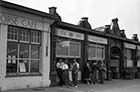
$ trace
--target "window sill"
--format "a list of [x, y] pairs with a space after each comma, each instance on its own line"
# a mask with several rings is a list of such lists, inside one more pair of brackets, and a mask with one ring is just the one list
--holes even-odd
[[42, 74], [40, 73], [22, 73], [18, 74], [8, 74], [7, 73], [6, 78], [13, 77], [27, 77], [38, 76], [42, 76]]

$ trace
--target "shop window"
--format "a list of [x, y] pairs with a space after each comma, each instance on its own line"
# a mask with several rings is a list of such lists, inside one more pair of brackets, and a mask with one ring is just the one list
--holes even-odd
[[88, 59], [91, 60], [94, 58], [96, 58], [96, 47], [94, 46], [89, 46], [88, 49]]
[[7, 73], [16, 73], [17, 71], [17, 63], [18, 49], [18, 44], [14, 42], [8, 42], [7, 45], [7, 49], [8, 47], [7, 52]]
[[8, 32], [7, 49], [7, 74], [17, 74], [17, 75], [21, 73], [23, 74], [38, 73], [39, 73], [40, 56], [40, 51], [41, 45], [40, 40], [41, 38], [40, 33], [41, 35], [40, 31], [31, 30], [27, 29], [21, 28], [10, 26], [9, 25]]
[[81, 52], [80, 54], [81, 48], [81, 44], [78, 42], [65, 40], [61, 40], [59, 39], [56, 43], [56, 56], [59, 57], [80, 57], [80, 56]]
[[80, 44], [72, 42], [70, 43], [69, 54], [71, 56], [80, 56]]
[[133, 67], [133, 57], [132, 53], [133, 55], [133, 50], [131, 49], [126, 49], [125, 51], [126, 57], [125, 55], [126, 61], [126, 67]]
[[137, 67], [140, 67], [140, 50], [138, 50], [137, 53]]
[[96, 45], [90, 44], [88, 47], [88, 60], [103, 60], [105, 57], [105, 51], [104, 46]]

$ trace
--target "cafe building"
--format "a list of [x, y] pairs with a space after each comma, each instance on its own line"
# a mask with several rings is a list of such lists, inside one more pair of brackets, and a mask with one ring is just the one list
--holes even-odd
[[83, 17], [80, 21], [78, 25], [71, 24], [66, 22], [63, 22], [60, 15], [56, 12], [56, 7], [49, 7], [49, 13], [46, 13], [18, 5], [3, 1], [1, 1], [0, 6], [0, 52], [1, 50], [0, 57], [0, 90], [18, 89], [39, 87], [43, 87], [54, 86], [58, 85], [59, 79], [56, 70], [56, 64], [59, 59], [67, 59], [69, 65], [73, 62], [73, 59], [76, 59], [80, 65], [80, 69], [78, 73], [78, 78], [79, 82], [85, 82], [85, 66], [87, 61], [103, 61], [105, 64], [107, 69], [106, 74], [107, 75], [106, 80], [119, 79], [131, 79], [140, 78], [140, 43], [136, 33], [133, 35], [132, 39], [128, 39], [125, 34], [125, 30], [121, 30], [119, 27], [118, 20], [117, 18], [113, 19], [112, 20], [110, 25], [105, 25], [105, 26], [92, 29], [87, 17]]
[[51, 31], [50, 26], [54, 21], [59, 19], [56, 16], [35, 10], [29, 8], [14, 4], [4, 1], [0, 1], [0, 52], [1, 50], [0, 57], [0, 90], [19, 89], [25, 88], [42, 87], [46, 87], [50, 85], [51, 81], [49, 80], [50, 62], [50, 29]]

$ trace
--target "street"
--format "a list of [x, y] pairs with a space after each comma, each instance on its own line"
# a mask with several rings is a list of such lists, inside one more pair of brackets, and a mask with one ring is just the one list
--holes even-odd
[[105, 84], [101, 84], [97, 83], [94, 85], [83, 84], [79, 84], [79, 87], [78, 88], [70, 87], [64, 87], [66, 86], [60, 87], [55, 87], [39, 88], [35, 88], [27, 89], [19, 90], [3, 91], [1, 92], [140, 92], [140, 79], [126, 80], [119, 79], [115, 80], [114, 79], [111, 81], [105, 81]]

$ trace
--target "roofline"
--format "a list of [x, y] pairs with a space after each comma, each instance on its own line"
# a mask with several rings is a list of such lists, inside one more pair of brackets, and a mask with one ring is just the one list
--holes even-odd
[[9, 2], [0, 0], [0, 7], [3, 7], [9, 9], [20, 11], [28, 13], [33, 14], [40, 16], [50, 18], [48, 19], [58, 20], [58, 17], [44, 12], [37, 10], [33, 9], [20, 5]]
[[90, 29], [83, 28], [77, 25], [72, 24], [64, 22], [58, 22], [57, 26], [58, 24], [58, 27], [65, 27], [79, 30], [82, 32], [86, 33], [86, 32], [94, 34], [104, 36], [102, 37], [112, 38], [125, 41], [126, 42], [134, 43], [135, 44], [139, 44], [140, 46], [140, 42], [138, 41], [134, 41], [130, 39], [126, 38], [123, 38], [115, 36], [108, 34], [104, 34], [106, 33], [99, 32], [93, 29], [90, 30]]

